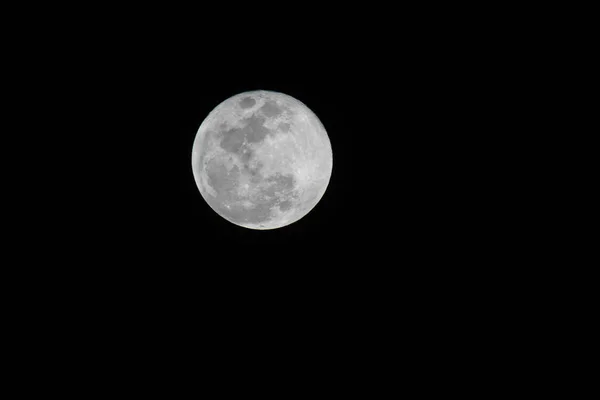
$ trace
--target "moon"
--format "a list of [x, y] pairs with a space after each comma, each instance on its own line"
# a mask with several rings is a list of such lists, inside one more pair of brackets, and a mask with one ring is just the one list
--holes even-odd
[[264, 230], [280, 228], [296, 222], [308, 214], [322, 198], [330, 181], [333, 164], [331, 143], [323, 125], [316, 115], [302, 102], [288, 95], [278, 92], [260, 90], [240, 93], [227, 99], [215, 107], [201, 124], [194, 141], [192, 152], [192, 168], [195, 181], [204, 200], [216, 213], [231, 223], [250, 229]]

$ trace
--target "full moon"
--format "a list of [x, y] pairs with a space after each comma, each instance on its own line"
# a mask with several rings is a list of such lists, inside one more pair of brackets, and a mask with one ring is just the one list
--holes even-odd
[[242, 227], [261, 230], [281, 228], [297, 221], [309, 213], [318, 203], [326, 191], [332, 172], [333, 160], [330, 140], [323, 125], [315, 114], [299, 100], [282, 93], [262, 90], [241, 93], [233, 96], [216, 106], [201, 124], [194, 141], [192, 152], [192, 169], [195, 180], [202, 197], [215, 212], [228, 221]]

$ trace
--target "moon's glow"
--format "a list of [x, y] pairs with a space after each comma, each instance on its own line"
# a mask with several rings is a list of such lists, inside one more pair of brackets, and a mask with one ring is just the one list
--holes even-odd
[[332, 172], [332, 150], [326, 131], [316, 115], [301, 102], [282, 93], [263, 91], [241, 93], [228, 99], [216, 107], [201, 124], [194, 143], [192, 157], [193, 173], [202, 196], [212, 209], [232, 223], [252, 229], [270, 229], [282, 227], [298, 220], [308, 213], [318, 202], [324, 194]]

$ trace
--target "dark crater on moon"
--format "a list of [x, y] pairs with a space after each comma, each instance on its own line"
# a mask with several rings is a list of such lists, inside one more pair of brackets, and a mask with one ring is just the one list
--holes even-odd
[[260, 143], [271, 132], [262, 124], [266, 121], [264, 117], [254, 115], [254, 116], [243, 120], [248, 122], [241, 128], [234, 128], [226, 130], [221, 133], [223, 137], [219, 145], [225, 150], [232, 153], [239, 154], [245, 142], [250, 143]]
[[239, 175], [239, 169], [236, 165], [229, 172], [225, 164], [224, 166], [220, 160], [212, 160], [207, 167], [207, 174], [210, 185], [217, 193], [219, 197], [226, 196], [231, 191], [236, 188]]
[[266, 102], [265, 103], [261, 108], [262, 113], [267, 117], [274, 117], [278, 115], [282, 112], [282, 109], [275, 103], [277, 102], [271, 101], [270, 100]]
[[282, 212], [288, 211], [291, 207], [292, 206], [292, 202], [289, 200], [285, 200], [279, 204], [279, 207]]
[[239, 103], [240, 107], [244, 109], [250, 108], [254, 106], [256, 104], [256, 100], [250, 97], [246, 97], [239, 101]]

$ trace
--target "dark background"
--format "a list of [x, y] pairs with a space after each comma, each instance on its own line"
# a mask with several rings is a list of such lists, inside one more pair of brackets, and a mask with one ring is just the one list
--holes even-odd
[[[315, 383], [372, 394], [387, 383], [403, 393], [407, 382], [418, 386], [419, 392], [470, 388], [475, 381], [492, 390], [530, 378], [540, 360], [553, 367], [547, 332], [557, 332], [556, 312], [572, 311], [560, 286], [543, 280], [563, 275], [540, 262], [540, 254], [554, 255], [548, 241], [536, 248], [535, 213], [550, 227], [555, 212], [539, 211], [546, 202], [528, 196], [546, 170], [533, 156], [544, 150], [523, 140], [538, 129], [532, 83], [545, 67], [527, 62], [546, 34], [533, 26], [531, 36], [510, 33], [541, 19], [540, 9], [528, 16], [518, 8], [503, 14], [497, 7], [422, 4], [421, 8], [369, 5], [312, 6], [307, 3], [244, 6], [227, 2], [222, 10], [199, 3], [186, 9], [163, 5], [95, 6], [24, 5], [24, 24], [5, 11], [5, 37], [17, 54], [2, 58], [4, 64], [17, 66], [4, 75], [17, 90], [10, 103], [27, 106], [17, 116], [18, 130], [8, 130], [4, 138], [19, 137], [23, 146], [5, 146], [6, 155], [22, 148], [27, 153], [5, 171], [27, 190], [16, 191], [20, 208], [5, 207], [5, 219], [16, 218], [18, 228], [3, 226], [7, 236], [3, 288], [6, 331], [16, 339], [6, 343], [19, 354], [12, 371], [38, 369], [54, 386], [77, 381], [93, 391], [114, 382], [152, 390], [162, 385], [172, 398], [173, 388], [204, 390], [205, 381], [223, 382], [220, 388], [285, 385], [293, 390]], [[247, 230], [226, 221], [209, 208], [196, 188], [191, 168], [191, 147], [200, 124], [216, 105], [239, 92], [259, 89], [281, 91], [302, 101], [317, 114], [329, 134], [333, 151], [333, 172], [326, 194], [308, 215], [288, 227], [266, 231]], [[232, 373], [248, 377], [258, 371], [264, 378], [239, 385]], [[541, 78], [542, 95], [552, 91], [551, 78]], [[27, 387], [48, 388], [27, 375]], [[25, 178], [18, 174], [21, 163], [30, 165]], [[530, 170], [521, 169], [522, 158], [536, 165]], [[297, 376], [285, 367], [292, 364], [302, 371]]]
[[[198, 337], [229, 340], [231, 348], [258, 350], [240, 339], [263, 327], [274, 326], [274, 341], [293, 331], [318, 341], [341, 357], [352, 358], [344, 349], [353, 339], [375, 348], [401, 329], [416, 342], [439, 343], [475, 323], [479, 332], [494, 328], [488, 319], [503, 298], [493, 296], [508, 272], [504, 266], [512, 262], [505, 248], [518, 245], [504, 219], [512, 199], [504, 193], [499, 171], [512, 162], [497, 151], [510, 137], [503, 118], [513, 106], [500, 95], [510, 90], [510, 70], [516, 67], [500, 57], [501, 47], [493, 31], [484, 31], [490, 20], [484, 12], [477, 19], [448, 17], [447, 10], [345, 9], [332, 14], [305, 6], [295, 10], [248, 16], [241, 10], [202, 11], [143, 9], [81, 13], [68, 24], [57, 24], [23, 50], [34, 55], [26, 70], [43, 91], [34, 99], [46, 108], [49, 120], [37, 118], [30, 130], [52, 125], [50, 141], [62, 151], [46, 154], [41, 165], [59, 165], [59, 169], [40, 169], [43, 176], [53, 181], [43, 193], [49, 223], [36, 223], [35, 235], [46, 244], [26, 256], [44, 259], [27, 270], [30, 285], [42, 287], [48, 305], [40, 304], [41, 313], [68, 320], [83, 331], [123, 340], [149, 358], [142, 345], [161, 335], [178, 351], [199, 351]], [[283, 92], [305, 103], [325, 125], [333, 150], [333, 171], [327, 192], [306, 217], [284, 228], [265, 231], [248, 230], [230, 223], [215, 213], [201, 197], [192, 175], [191, 154], [194, 138], [202, 121], [220, 102], [240, 92], [259, 89]]]
[[[548, 297], [536, 295], [542, 275], [521, 266], [540, 265], [536, 251], [520, 254], [534, 242], [528, 212], [538, 205], [525, 199], [526, 188], [538, 179], [533, 172], [517, 182], [510, 179], [519, 158], [529, 151], [521, 140], [534, 125], [519, 124], [518, 117], [531, 111], [528, 93], [514, 75], [537, 75], [535, 68], [527, 69], [523, 55], [538, 47], [534, 39], [515, 48], [505, 39], [516, 22], [496, 19], [497, 11], [423, 5], [422, 10], [346, 4], [329, 10], [304, 4], [241, 7], [228, 2], [222, 11], [198, 4], [190, 9], [147, 5], [137, 8], [53, 9], [28, 22], [38, 30], [13, 29], [8, 38], [27, 38], [27, 45], [18, 45], [19, 75], [7, 75], [19, 89], [18, 101], [33, 106], [19, 120], [26, 148], [40, 152], [24, 158], [35, 169], [23, 182], [33, 193], [24, 204], [36, 219], [7, 208], [19, 221], [17, 257], [10, 264], [21, 279], [5, 279], [8, 307], [17, 321], [11, 329], [42, 362], [32, 364], [53, 372], [60, 361], [89, 376], [88, 369], [78, 367], [93, 362], [101, 372], [98, 379], [130, 381], [137, 387], [168, 386], [167, 391], [198, 379], [224, 381], [223, 388], [232, 386], [231, 372], [263, 373], [270, 386], [293, 363], [304, 371], [300, 378], [351, 389], [360, 386], [370, 395], [383, 382], [418, 382], [419, 388], [445, 388], [497, 376], [481, 365], [509, 363], [508, 372], [536, 357], [542, 335], [528, 329], [540, 316]], [[191, 169], [191, 149], [200, 124], [217, 104], [240, 92], [259, 89], [283, 92], [305, 103], [322, 120], [333, 148], [333, 172], [325, 196], [307, 216], [283, 229], [252, 231], [227, 222], [208, 206], [197, 189]], [[445, 383], [429, 377], [433, 374], [449, 377]], [[553, 356], [543, 348], [543, 360]]]
[[[53, 34], [41, 39], [39, 59], [47, 66], [41, 74], [51, 82], [49, 93], [61, 93], [60, 99], [48, 98], [47, 103], [55, 102], [75, 134], [57, 135], [71, 155], [62, 160], [70, 196], [60, 204], [69, 226], [63, 250], [70, 261], [90, 263], [103, 278], [129, 287], [139, 280], [141, 289], [193, 294], [197, 284], [213, 292], [233, 284], [291, 293], [309, 290], [368, 292], [375, 296], [397, 294], [396, 285], [410, 290], [439, 285], [441, 290], [480, 273], [480, 263], [494, 263], [499, 256], [494, 227], [505, 211], [496, 202], [504, 195], [494, 183], [503, 164], [494, 162], [503, 139], [501, 92], [506, 90], [510, 67], [500, 55], [495, 32], [483, 33], [487, 18], [458, 23], [439, 10], [407, 10], [400, 12], [355, 9], [336, 16], [319, 12], [276, 12], [273, 25], [249, 18], [241, 11], [223, 21], [216, 10], [200, 20], [197, 13], [144, 9], [111, 14], [95, 13], [54, 29]], [[281, 91], [302, 101], [317, 114], [329, 134], [333, 151], [333, 172], [325, 196], [306, 217], [286, 227], [267, 231], [248, 230], [227, 222], [210, 209], [195, 186], [190, 161], [193, 140], [202, 121], [217, 104], [239, 92], [259, 89]]]

